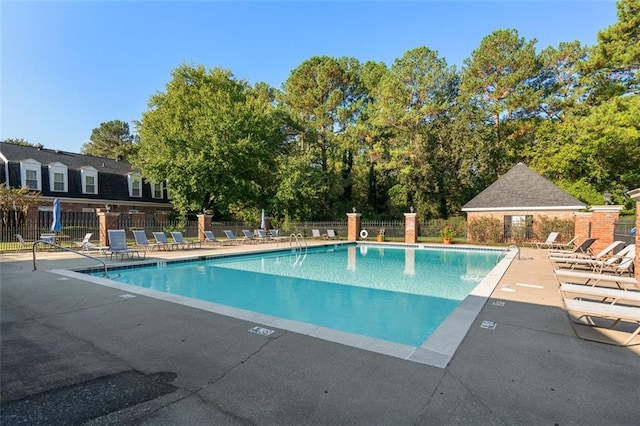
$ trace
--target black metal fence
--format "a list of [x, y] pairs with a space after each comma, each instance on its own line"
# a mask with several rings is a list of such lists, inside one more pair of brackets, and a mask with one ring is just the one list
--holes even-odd
[[[21, 247], [15, 234], [20, 234], [28, 243], [38, 240], [42, 234], [50, 233], [54, 214], [50, 211], [39, 211], [37, 223], [28, 223], [21, 214], [12, 214], [6, 223], [1, 221], [0, 234], [0, 251], [15, 251]], [[81, 241], [87, 233], [92, 233], [91, 241], [99, 240], [99, 224], [97, 215], [93, 212], [71, 212], [61, 211], [61, 220], [64, 229], [57, 233], [63, 244], [71, 245], [75, 241]], [[196, 238], [198, 234], [198, 221], [158, 221], [154, 219], [136, 220], [134, 215], [119, 215], [117, 228], [128, 230], [128, 237], [133, 240], [131, 230], [144, 229], [149, 233], [159, 231], [169, 232], [175, 230], [181, 230], [186, 238]], [[286, 222], [275, 224], [281, 235], [300, 234], [311, 238], [313, 229], [317, 229], [324, 235], [328, 229], [333, 229], [338, 238], [347, 239], [347, 224], [346, 220], [294, 222]], [[448, 226], [454, 229], [457, 237], [466, 237], [466, 221], [462, 217], [445, 220], [431, 220], [419, 222], [418, 237], [438, 237], [443, 227]], [[404, 220], [389, 220], [383, 221], [362, 219], [361, 228], [366, 229], [371, 237], [375, 237], [382, 228], [387, 238], [404, 238]], [[231, 230], [237, 235], [242, 235], [242, 229], [252, 230], [258, 228], [260, 224], [229, 221], [217, 221], [212, 224], [214, 234], [218, 237], [224, 238], [223, 230]]]
[[633, 217], [626, 217], [616, 220], [614, 231], [614, 241], [623, 241], [627, 244], [635, 244], [636, 235], [635, 218]]

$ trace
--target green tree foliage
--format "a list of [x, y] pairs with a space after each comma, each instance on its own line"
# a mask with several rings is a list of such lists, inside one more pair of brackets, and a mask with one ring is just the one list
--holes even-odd
[[518, 35], [517, 30], [495, 30], [482, 40], [478, 49], [473, 51], [471, 57], [465, 60], [461, 86], [461, 102], [475, 108], [477, 113], [483, 111], [487, 123], [493, 123], [494, 134], [490, 145], [485, 147], [492, 168], [499, 176], [518, 160], [518, 154], [524, 147], [522, 142], [527, 140], [521, 136], [527, 129], [518, 120], [526, 119], [538, 110], [540, 98], [535, 79], [539, 76], [540, 67], [535, 51], [536, 40], [526, 41]]
[[114, 120], [101, 123], [99, 127], [92, 130], [90, 141], [86, 143], [81, 147], [81, 153], [106, 158], [128, 160], [135, 152], [137, 148], [137, 138], [130, 133], [129, 124], [119, 120]]
[[448, 180], [455, 162], [449, 162], [452, 152], [456, 150], [448, 129], [457, 94], [458, 78], [455, 68], [448, 67], [445, 60], [438, 57], [438, 53], [423, 46], [407, 52], [402, 58], [398, 59], [381, 79], [374, 92], [374, 103], [370, 109], [372, 124], [383, 131], [387, 137], [373, 148], [378, 151], [377, 156], [387, 159], [376, 166], [393, 178], [394, 184], [390, 191], [392, 202], [404, 210], [413, 205], [428, 214], [447, 216], [449, 212], [446, 205]]
[[546, 127], [546, 132], [539, 130], [540, 144], [533, 166], [538, 171], [549, 177], [571, 193], [589, 204], [598, 204], [603, 202], [602, 193], [607, 192], [614, 194], [616, 202], [624, 203], [624, 190], [640, 187], [640, 120], [640, 96], [625, 96], [612, 99], [589, 109], [588, 115], [571, 115], [562, 124]]
[[0, 140], [0, 143], [6, 143], [24, 146], [30, 146], [34, 147], [38, 145], [34, 144], [33, 144], [24, 139], [20, 138], [5, 138], [7, 139]]
[[181, 65], [172, 72], [172, 79], [166, 86], [166, 91], [153, 95], [139, 125], [140, 145], [139, 151], [133, 162], [146, 178], [156, 181], [166, 180], [174, 207], [182, 214], [210, 209], [219, 217], [256, 218], [265, 201], [274, 193], [274, 170], [281, 143], [280, 124], [273, 106], [273, 94], [265, 84], [259, 84], [252, 88], [245, 82], [236, 80], [229, 71], [217, 68], [208, 70], [201, 66], [196, 67]]
[[349, 58], [336, 59], [324, 56], [311, 58], [292, 71], [284, 85], [281, 97], [282, 104], [290, 119], [290, 136], [292, 149], [290, 155], [308, 155], [311, 161], [308, 167], [320, 168], [322, 184], [312, 187], [323, 191], [317, 199], [318, 203], [315, 209], [315, 218], [332, 218], [336, 213], [335, 208], [339, 200], [348, 201], [342, 196], [347, 192], [347, 198], [351, 199], [353, 159], [358, 149], [353, 138], [347, 135], [348, 129], [355, 126], [364, 97], [358, 79], [361, 67], [357, 60]]
[[591, 77], [591, 103], [597, 103], [627, 93], [638, 93], [640, 81], [640, 0], [620, 0], [617, 4], [617, 10], [618, 22], [598, 33], [598, 43], [593, 47], [589, 60], [584, 63], [583, 70]]

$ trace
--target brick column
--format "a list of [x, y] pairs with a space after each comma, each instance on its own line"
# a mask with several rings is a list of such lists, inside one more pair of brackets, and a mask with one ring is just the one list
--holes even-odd
[[405, 243], [417, 243], [417, 232], [418, 234], [417, 225], [417, 213], [404, 213], [405, 219]]
[[636, 252], [634, 266], [634, 273], [636, 279], [640, 280], [640, 253], [637, 249], [640, 243], [640, 187], [627, 193], [632, 199], [636, 200], [636, 219], [635, 223], [636, 231], [635, 238]]
[[206, 238], [204, 231], [212, 231], [212, 215], [202, 214], [197, 214], [198, 222], [198, 238], [200, 242], [204, 242]]
[[584, 242], [587, 238], [591, 238], [591, 228], [592, 212], [579, 212], [574, 214], [575, 216], [575, 220], [574, 231], [576, 235], [580, 235], [580, 237], [575, 243], [576, 247], [577, 246]]
[[357, 241], [359, 237], [360, 230], [361, 214], [359, 213], [347, 213], [347, 241]]
[[98, 211], [101, 209], [96, 209], [99, 222], [100, 246], [109, 246], [108, 229], [118, 229], [118, 219], [121, 213], [115, 213]]
[[618, 205], [604, 205], [600, 206], [592, 206], [591, 210], [593, 213], [591, 220], [591, 238], [597, 238], [592, 247], [592, 251], [596, 253], [605, 248], [614, 241], [614, 236], [615, 224], [619, 217], [619, 214], [623, 207]]

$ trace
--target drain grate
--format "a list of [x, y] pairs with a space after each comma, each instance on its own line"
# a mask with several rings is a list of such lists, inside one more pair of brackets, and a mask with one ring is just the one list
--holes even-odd
[[248, 331], [264, 336], [268, 336], [274, 333], [274, 330], [272, 330], [265, 328], [257, 326], [256, 326], [252, 328], [248, 330]]

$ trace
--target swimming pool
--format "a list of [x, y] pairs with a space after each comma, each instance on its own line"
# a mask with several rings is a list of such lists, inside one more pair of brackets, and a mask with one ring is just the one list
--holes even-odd
[[162, 263], [144, 267], [121, 269], [116, 281], [154, 290], [258, 313], [411, 347], [421, 347], [430, 336], [477, 286], [506, 254], [506, 250], [486, 249], [437, 249], [421, 246], [354, 244], [335, 244], [318, 248], [311, 248], [306, 252], [288, 250], [264, 253], [210, 258], [198, 261]]

